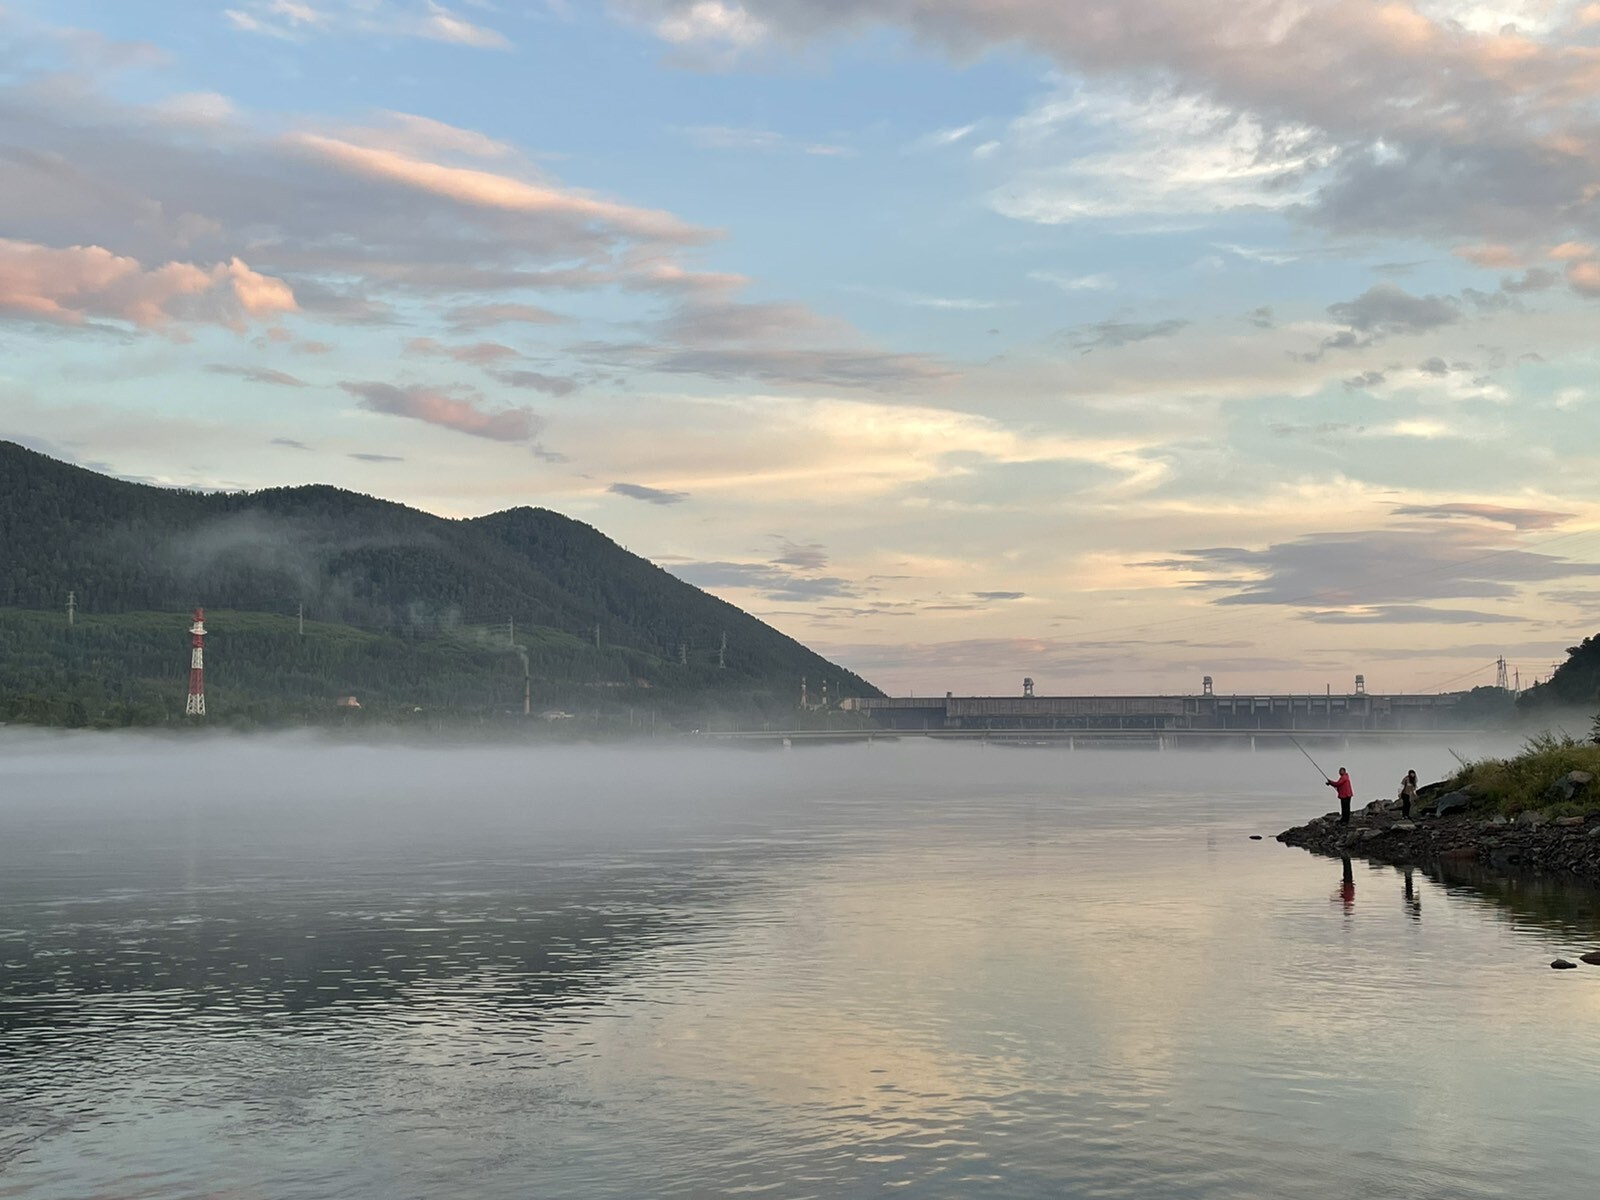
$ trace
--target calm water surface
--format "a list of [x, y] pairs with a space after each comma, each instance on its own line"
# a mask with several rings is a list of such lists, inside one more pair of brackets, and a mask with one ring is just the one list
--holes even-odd
[[[1600, 967], [1555, 973], [1548, 961], [1600, 946], [1595, 896], [1552, 886], [1453, 879], [1316, 858], [1272, 842], [1280, 828], [1326, 808], [1328, 792], [1298, 755], [1005, 749], [920, 744], [783, 751], [334, 749], [307, 741], [165, 742], [11, 734], [0, 740], [0, 1197], [323, 1198], [606, 1196], [1379, 1197], [1571, 1197], [1591, 1195], [1600, 1176]], [[1407, 765], [1436, 776], [1451, 762], [1443, 751], [1346, 751], [1362, 799], [1388, 794]]]

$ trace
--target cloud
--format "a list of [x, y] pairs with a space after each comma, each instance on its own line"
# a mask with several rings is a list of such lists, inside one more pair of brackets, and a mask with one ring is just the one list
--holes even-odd
[[416, 35], [443, 42], [477, 48], [502, 49], [509, 48], [510, 41], [500, 33], [471, 23], [445, 7], [429, 0], [424, 15], [416, 19]]
[[686, 3], [673, 5], [655, 24], [656, 33], [667, 42], [683, 46], [708, 45], [738, 48], [753, 45], [761, 40], [766, 28], [735, 0], [690, 0]]
[[979, 127], [978, 121], [959, 126], [937, 129], [916, 139], [908, 149], [914, 150], [931, 150], [954, 145], [970, 137]]
[[846, 290], [914, 307], [954, 311], [985, 311], [1005, 307], [1003, 302], [961, 297], [942, 296], [898, 289], [852, 286]]
[[429, 337], [411, 338], [406, 344], [405, 352], [409, 354], [439, 357], [470, 365], [488, 366], [521, 356], [519, 352], [502, 344], [486, 342], [460, 346], [446, 346]]
[[689, 344], [745, 342], [755, 340], [792, 340], [817, 333], [837, 331], [837, 323], [827, 322], [804, 305], [789, 303], [688, 303], [657, 325], [660, 333], [672, 341]]
[[1600, 589], [1584, 589], [1582, 590], [1554, 590], [1541, 593], [1541, 598], [1554, 603], [1569, 605], [1590, 612], [1600, 613]]
[[240, 7], [223, 10], [227, 23], [239, 32], [295, 41], [314, 34], [376, 35], [413, 37], [480, 49], [507, 49], [512, 43], [501, 33], [472, 23], [444, 5], [428, 0], [418, 4], [365, 0], [359, 3], [348, 0], [319, 0], [320, 7], [298, 0], [247, 0]]
[[626, 497], [656, 505], [667, 506], [683, 503], [691, 498], [689, 493], [685, 492], [660, 489], [638, 484], [622, 482], [614, 482], [607, 489], [608, 493]]
[[535, 391], [558, 397], [568, 395], [577, 390], [580, 385], [577, 381], [568, 377], [553, 376], [529, 370], [500, 370], [490, 372], [491, 376], [498, 381], [508, 386]]
[[237, 257], [208, 267], [174, 261], [148, 270], [133, 258], [117, 255], [102, 247], [77, 245], [62, 249], [21, 241], [0, 238], [0, 315], [74, 326], [94, 318], [124, 321], [144, 330], [161, 329], [188, 323], [218, 324], [240, 331], [249, 321], [264, 321], [297, 309], [294, 293], [285, 282], [257, 273]]
[[1003, 147], [1010, 150], [1012, 177], [988, 197], [992, 207], [1003, 215], [1046, 225], [1135, 216], [1156, 217], [1219, 212], [1242, 208], [1283, 209], [1306, 202], [1327, 154], [1311, 127], [1271, 123], [1202, 98], [1173, 92], [1130, 94], [1094, 92], [1074, 85], [1044, 100], [1015, 122]]
[[990, 602], [1013, 601], [1026, 598], [1026, 593], [1018, 591], [987, 591], [973, 593], [974, 597], [981, 601]]
[[1302, 614], [1303, 618], [1321, 624], [1348, 625], [1391, 624], [1465, 624], [1526, 623], [1526, 618], [1510, 615], [1416, 605], [1384, 605], [1351, 609], [1313, 611]]
[[404, 462], [404, 458], [400, 456], [372, 453], [353, 452], [346, 455], [351, 459], [362, 462], [378, 464]]
[[392, 150], [313, 133], [287, 134], [285, 144], [349, 174], [408, 187], [468, 207], [568, 219], [610, 228], [628, 236], [653, 241], [692, 243], [707, 240], [709, 234], [666, 212], [625, 205], [483, 169], [448, 165]]
[[527, 442], [536, 437], [543, 428], [543, 419], [528, 408], [510, 408], [491, 412], [481, 406], [482, 397], [468, 388], [439, 388], [422, 385], [397, 386], [379, 382], [347, 382], [340, 383], [341, 388], [358, 399], [361, 407], [374, 412], [405, 417], [478, 437], [505, 442]]
[[830, 598], [853, 598], [861, 595], [861, 590], [845, 579], [794, 573], [775, 565], [709, 561], [670, 564], [671, 573], [696, 586], [707, 589], [752, 590], [769, 600], [794, 602]]
[[1171, 337], [1193, 323], [1189, 320], [1173, 318], [1156, 322], [1138, 323], [1107, 321], [1081, 326], [1068, 331], [1062, 336], [1067, 344], [1086, 353], [1095, 349], [1114, 348], [1158, 338]]
[[1439, 504], [1410, 504], [1397, 506], [1390, 511], [1399, 516], [1420, 516], [1425, 518], [1443, 520], [1464, 518], [1506, 525], [1518, 530], [1534, 530], [1552, 528], [1574, 518], [1574, 513], [1540, 509], [1508, 507], [1484, 503], [1458, 502]]
[[1543, 267], [1530, 267], [1519, 276], [1503, 277], [1500, 281], [1500, 291], [1512, 295], [1544, 291], [1554, 286], [1562, 277], [1555, 272]]
[[771, 561], [775, 565], [793, 568], [804, 571], [819, 571], [827, 565], [829, 558], [823, 545], [819, 543], [799, 544], [787, 538], [779, 538], [780, 545], [779, 552]]
[[1220, 593], [1217, 604], [1285, 605], [1324, 610], [1332, 607], [1362, 609], [1384, 605], [1473, 598], [1507, 598], [1517, 595], [1519, 584], [1600, 574], [1600, 564], [1583, 563], [1496, 543], [1479, 527], [1445, 525], [1433, 530], [1381, 530], [1313, 534], [1258, 550], [1224, 547], [1184, 551], [1181, 557], [1140, 564], [1189, 574], [1189, 586]]
[[[601, 197], [559, 183], [508, 147], [473, 131], [402, 113], [380, 113], [366, 126], [330, 126], [306, 120], [285, 134], [243, 112], [179, 129], [148, 107], [119, 103], [81, 79], [65, 84], [27, 76], [0, 89], [0, 157], [7, 183], [0, 191], [0, 225], [18, 243], [57, 247], [84, 243], [87, 230], [110, 255], [141, 263], [249, 263], [249, 270], [280, 281], [309, 313], [357, 321], [394, 320], [397, 300], [436, 296], [453, 301], [461, 326], [509, 319], [550, 324], [553, 315], [512, 295], [497, 304], [486, 295], [525, 289], [583, 291], [610, 289], [673, 297], [726, 295], [748, 281], [737, 275], [697, 270], [681, 256], [717, 235], [670, 214]], [[472, 292], [484, 298], [466, 304], [458, 298]]]
[[1392, 336], [1418, 335], [1460, 322], [1462, 315], [1461, 303], [1452, 297], [1435, 295], [1416, 296], [1393, 284], [1379, 283], [1351, 301], [1337, 302], [1327, 307], [1328, 314], [1345, 328], [1324, 338], [1316, 350], [1296, 355], [1302, 361], [1317, 362], [1330, 350], [1352, 350], [1365, 348]]
[[1386, 377], [1382, 371], [1368, 370], [1343, 381], [1344, 387], [1349, 390], [1361, 390], [1368, 389], [1384, 384]]
[[1065, 291], [1105, 290], [1115, 288], [1115, 280], [1107, 274], [1071, 275], [1063, 273], [1037, 270], [1028, 273], [1028, 278], [1034, 280], [1051, 284]]
[[210, 364], [204, 369], [210, 373], [234, 376], [248, 381], [281, 386], [300, 387], [307, 386], [305, 382], [297, 377], [275, 369], [257, 366], [235, 366], [219, 364]]
[[1516, 269], [1523, 266], [1522, 255], [1511, 247], [1498, 244], [1479, 245], [1458, 247], [1455, 251], [1457, 255], [1476, 266], [1499, 269]]
[[523, 303], [496, 303], [460, 306], [447, 311], [442, 318], [457, 332], [470, 332], [500, 324], [517, 323], [540, 325], [551, 325], [569, 322], [570, 318], [542, 307]]
[[858, 340], [846, 324], [820, 316], [805, 305], [786, 303], [751, 303], [712, 299], [691, 299], [649, 327], [662, 339], [654, 343], [585, 343], [567, 347], [568, 352], [591, 363], [637, 371], [701, 375], [709, 378], [754, 380], [768, 384], [816, 385], [891, 391], [939, 382], [955, 375], [952, 367], [931, 355], [893, 353], [852, 344]]
[[1415, 296], [1394, 284], [1382, 283], [1374, 286], [1357, 298], [1328, 306], [1328, 312], [1336, 320], [1357, 332], [1377, 337], [1427, 332], [1460, 320], [1460, 305], [1451, 298], [1435, 295]]
[[570, 348], [575, 353], [600, 363], [620, 368], [702, 376], [719, 379], [746, 379], [774, 385], [806, 385], [887, 391], [899, 391], [941, 382], [954, 376], [954, 370], [931, 356], [866, 350], [717, 347], [693, 349], [634, 344], [588, 344]]
[[847, 146], [794, 139], [770, 130], [719, 125], [704, 125], [684, 128], [683, 135], [697, 148], [712, 150], [770, 152], [785, 150], [798, 150], [806, 154], [824, 157], [837, 157], [853, 153]]
[[313, 448], [302, 442], [292, 439], [279, 437], [271, 439], [270, 444], [300, 451], [309, 451]]
[[[928, 0], [722, 0], [629, 0], [628, 10], [676, 40], [718, 36], [730, 48], [791, 45], [890, 25], [964, 63], [992, 49], [1021, 46], [1052, 58], [1064, 73], [1104, 88], [1158, 79], [1174, 89], [1141, 113], [1116, 118], [1096, 161], [1075, 161], [1072, 136], [1059, 139], [1064, 166], [995, 199], [997, 205], [1032, 219], [1056, 220], [1113, 206], [1190, 211], [1281, 203], [1332, 229], [1514, 245], [1551, 230], [1600, 225], [1592, 200], [1600, 166], [1590, 131], [1597, 53], [1569, 4], [1501, 5], [1374, 3], [1358, 0], [1240, 6], [1230, 0], [1017, 0], [1000, 5]], [[1152, 162], [1151, 148], [1174, 152]]]

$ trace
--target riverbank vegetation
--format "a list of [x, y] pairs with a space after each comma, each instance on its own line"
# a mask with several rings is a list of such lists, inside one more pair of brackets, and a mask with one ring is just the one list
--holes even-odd
[[[1579, 740], [1569, 734], [1546, 732], [1528, 739], [1522, 752], [1512, 757], [1463, 761], [1461, 771], [1435, 789], [1440, 793], [1466, 792], [1478, 806], [1494, 809], [1511, 818], [1525, 811], [1540, 811], [1552, 817], [1583, 814], [1600, 809], [1600, 742]], [[1600, 736], [1600, 717], [1596, 718], [1596, 734]]]

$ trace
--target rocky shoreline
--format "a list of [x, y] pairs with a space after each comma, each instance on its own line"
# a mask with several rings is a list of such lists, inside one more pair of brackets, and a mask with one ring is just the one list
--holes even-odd
[[1513, 819], [1484, 807], [1468, 792], [1443, 793], [1442, 784], [1425, 788], [1410, 820], [1401, 817], [1398, 800], [1378, 800], [1352, 813], [1350, 825], [1341, 825], [1337, 811], [1277, 834], [1277, 841], [1323, 855], [1358, 857], [1399, 866], [1426, 866], [1441, 862], [1475, 863], [1496, 871], [1563, 874], [1600, 887], [1600, 796], [1586, 772], [1573, 772], [1560, 783], [1568, 799], [1591, 803], [1595, 811], [1551, 818], [1538, 811], [1526, 810]]

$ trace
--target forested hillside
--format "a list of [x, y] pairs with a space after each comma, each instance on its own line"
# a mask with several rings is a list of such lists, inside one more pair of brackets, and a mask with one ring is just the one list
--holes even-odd
[[1550, 679], [1523, 692], [1517, 704], [1525, 711], [1535, 711], [1546, 708], [1563, 707], [1600, 708], [1600, 635], [1595, 635], [1568, 649], [1568, 658], [1557, 667]]
[[[188, 611], [199, 604], [210, 610], [212, 686], [242, 709], [317, 711], [335, 693], [358, 693], [389, 706], [494, 711], [522, 707], [524, 655], [536, 704], [619, 708], [641, 704], [777, 710], [792, 708], [801, 676], [830, 683], [833, 697], [878, 695], [868, 683], [749, 615], [620, 548], [593, 528], [548, 510], [523, 508], [458, 522], [327, 486], [276, 489], [246, 494], [202, 494], [121, 482], [0, 441], [0, 718], [60, 720], [70, 699], [94, 721], [146, 720], [183, 682]], [[69, 592], [77, 605], [73, 627], [64, 620]]]

